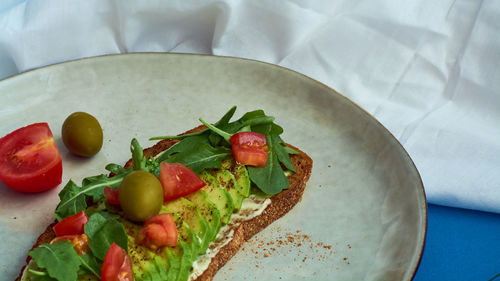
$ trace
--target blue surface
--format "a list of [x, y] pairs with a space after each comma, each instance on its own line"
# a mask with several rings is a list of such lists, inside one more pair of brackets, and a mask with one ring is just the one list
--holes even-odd
[[[500, 215], [490, 213], [438, 206], [430, 204], [428, 210], [428, 224], [426, 244], [420, 266], [413, 281], [444, 280], [453, 280], [488, 281], [500, 272]], [[494, 281], [500, 281], [500, 277]]]

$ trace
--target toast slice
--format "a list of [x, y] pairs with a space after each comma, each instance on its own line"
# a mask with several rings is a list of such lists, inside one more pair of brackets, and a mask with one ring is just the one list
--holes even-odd
[[[252, 218], [230, 226], [233, 233], [232, 239], [223, 245], [211, 259], [206, 269], [199, 276], [190, 280], [203, 281], [212, 280], [218, 270], [224, 266], [237, 252], [244, 242], [248, 240], [254, 235], [290, 211], [301, 199], [312, 170], [313, 161], [306, 153], [288, 143], [287, 145], [299, 153], [290, 155], [291, 160], [296, 172], [287, 176], [290, 183], [289, 188], [284, 190], [277, 194], [270, 197], [271, 201], [260, 214]], [[143, 152], [146, 157], [154, 156], [174, 145], [179, 140], [169, 139], [165, 139], [160, 141], [150, 148], [146, 148]], [[57, 222], [50, 224], [46, 229], [38, 238], [32, 249], [36, 248], [43, 243], [48, 243], [56, 236], [52, 228]], [[182, 134], [181, 135], [192, 133], [206, 128], [203, 124]], [[27, 265], [25, 265], [16, 280], [20, 280]], [[131, 158], [125, 165], [126, 168], [133, 166]], [[27, 264], [31, 261], [31, 256], [26, 259]]]

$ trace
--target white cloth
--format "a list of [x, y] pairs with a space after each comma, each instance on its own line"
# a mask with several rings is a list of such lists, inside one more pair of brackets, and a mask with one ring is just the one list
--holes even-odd
[[330, 86], [362, 106], [390, 130], [410, 154], [421, 174], [429, 202], [446, 205], [489, 211], [500, 212], [500, 71], [500, 3], [494, 0], [475, 1], [463, 0], [422, 1], [418, 0], [332, 1], [293, 0], [283, 1], [194, 1], [42, 0], [2, 0], [0, 4], [0, 78], [53, 63], [84, 57], [113, 53], [136, 52], [182, 52], [244, 57], [281, 65], [305, 74]]

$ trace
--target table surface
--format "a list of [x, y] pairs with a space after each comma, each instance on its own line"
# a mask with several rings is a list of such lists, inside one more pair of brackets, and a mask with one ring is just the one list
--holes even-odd
[[[447, 207], [429, 204], [428, 211], [428, 226], [426, 243], [422, 259], [414, 281], [441, 280], [461, 280], [488, 281], [500, 272], [500, 261], [499, 257], [500, 249], [500, 215], [498, 214]], [[500, 277], [494, 280], [500, 281]]]

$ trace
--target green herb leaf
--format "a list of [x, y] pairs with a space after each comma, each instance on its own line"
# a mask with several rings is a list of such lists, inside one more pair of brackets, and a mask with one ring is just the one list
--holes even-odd
[[265, 135], [279, 135], [283, 133], [283, 128], [280, 126], [274, 123], [264, 123], [262, 124], [258, 124], [254, 126], [252, 126], [252, 131], [255, 132], [261, 133]]
[[48, 273], [45, 271], [36, 270], [32, 269], [28, 269], [28, 272], [33, 275], [38, 276], [48, 276]]
[[292, 148], [288, 146], [285, 146], [284, 148], [287, 153], [290, 154], [299, 154], [299, 152]]
[[46, 269], [49, 276], [60, 281], [71, 281], [77, 279], [77, 272], [80, 265], [80, 260], [74, 249], [72, 244], [66, 241], [61, 241], [53, 244], [47, 244], [45, 243], [32, 250], [29, 254], [40, 268]]
[[78, 187], [71, 179], [66, 186], [59, 192], [60, 201], [55, 211], [55, 216], [59, 221], [67, 217], [86, 209], [87, 205], [87, 199], [92, 197], [95, 202], [104, 197], [103, 196], [103, 191], [104, 187], [109, 186], [113, 188], [119, 186], [122, 180], [127, 173], [125, 173], [110, 178], [105, 175], [96, 176], [87, 178], [82, 181], [82, 187]]
[[143, 170], [152, 173], [154, 173], [156, 169], [160, 166], [160, 162], [153, 157], [147, 158], [143, 155], [143, 149], [140, 145], [138, 141], [134, 138], [131, 143], [132, 160], [134, 165], [133, 170]]
[[254, 111], [248, 112], [239, 119], [233, 122], [229, 123], [225, 125], [217, 125], [218, 128], [228, 133], [233, 134], [241, 130], [242, 128], [250, 126], [250, 127], [263, 125], [272, 124], [275, 118], [271, 116], [266, 116], [263, 110], [256, 110]]
[[84, 229], [85, 234], [89, 237], [89, 246], [96, 258], [103, 260], [110, 246], [114, 242], [128, 252], [128, 239], [123, 225], [114, 218], [107, 218], [100, 213], [96, 213], [91, 215], [87, 223], [85, 224]]
[[[208, 130], [209, 129], [204, 129], [199, 131], [179, 136], [163, 136], [153, 137], [148, 140], [177, 139], [181, 140], [192, 136], [198, 136], [207, 132]], [[219, 127], [227, 125], [230, 120], [234, 114], [236, 110], [237, 106], [233, 106], [219, 121], [214, 124], [214, 126]]]
[[57, 281], [57, 279], [50, 277], [46, 271], [35, 270], [33, 269], [28, 269], [28, 273], [35, 278], [30, 278], [30, 280], [43, 281]]
[[213, 132], [217, 134], [223, 138], [229, 143], [232, 135], [222, 130], [211, 124], [207, 122], [202, 118], [199, 118], [199, 121], [202, 123], [209, 129]]
[[169, 280], [168, 277], [168, 263], [164, 263], [166, 262], [160, 257], [155, 255], [154, 262], [150, 263], [146, 269], [146, 272], [144, 273], [143, 280]]
[[80, 193], [80, 189], [71, 179], [59, 193], [60, 201], [57, 207], [55, 213], [56, 218], [60, 221], [65, 218], [69, 216], [77, 213], [83, 210], [87, 207], [86, 198], [85, 193]]
[[95, 256], [90, 253], [88, 253], [78, 256], [80, 260], [81, 264], [81, 267], [86, 271], [90, 273], [99, 278], [101, 277], [101, 269], [102, 265], [98, 262]]
[[112, 163], [107, 165], [106, 165], [105, 169], [114, 174], [114, 175], [118, 175], [126, 173], [130, 171], [132, 169], [126, 169], [122, 166], [117, 164]]
[[295, 172], [295, 168], [294, 168], [292, 163], [287, 149], [285, 148], [288, 148], [285, 144], [283, 140], [277, 135], [270, 135], [269, 138], [272, 143], [272, 148], [276, 154], [279, 161], [280, 162], [289, 170]]
[[[44, 281], [57, 281], [57, 279], [53, 278], [48, 275], [48, 273], [44, 272], [43, 273], [45, 273], [45, 275], [36, 275], [36, 272], [32, 270], [28, 270], [31, 274], [36, 276], [36, 278], [33, 278], [29, 280]], [[40, 273], [41, 273], [41, 272], [37, 272]]]
[[[101, 174], [102, 175], [88, 177], [83, 179], [82, 184], [82, 186], [96, 186], [104, 182], [107, 182], [109, 178], [107, 175]], [[92, 197], [94, 203], [98, 201], [103, 198], [104, 198], [104, 189], [102, 188], [91, 188], [93, 189], [88, 189], [85, 193], [85, 195]]]
[[289, 187], [289, 182], [282, 169], [276, 151], [279, 147], [279, 136], [266, 135], [266, 141], [269, 148], [268, 159], [265, 168], [247, 167], [249, 174], [250, 179], [260, 190], [269, 195], [276, 194]]
[[214, 147], [211, 145], [207, 136], [200, 135], [187, 138], [173, 146], [159, 157], [157, 161], [165, 161], [170, 163], [179, 162], [192, 169], [196, 174], [207, 168], [220, 168], [222, 160], [226, 159], [232, 154], [231, 149], [223, 146]]
[[269, 195], [274, 195], [289, 187], [289, 182], [282, 169], [280, 165], [278, 160], [278, 156], [272, 150], [268, 152], [268, 158], [266, 166], [264, 168], [260, 168], [248, 166], [247, 169], [248, 170], [250, 179], [260, 190]]
[[134, 166], [134, 170], [146, 170], [146, 160], [144, 156], [143, 155], [143, 150], [139, 143], [134, 137], [131, 142], [131, 146], [130, 147], [132, 154], [132, 159]]

